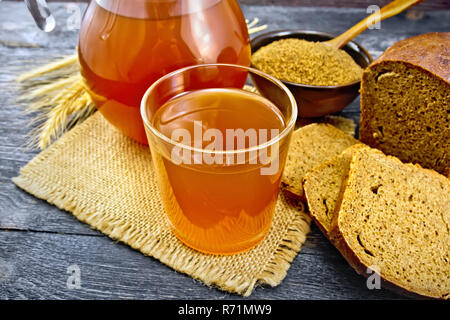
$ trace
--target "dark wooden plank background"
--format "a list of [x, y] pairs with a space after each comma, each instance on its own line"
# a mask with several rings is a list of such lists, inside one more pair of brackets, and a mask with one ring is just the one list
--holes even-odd
[[[382, 6], [391, 1], [389, 0], [237, 0], [242, 5], [251, 5], [266, 6], [270, 5], [283, 6], [292, 6], [315, 7], [325, 7], [348, 8], [366, 8], [370, 5], [374, 5]], [[416, 8], [422, 10], [450, 9], [450, 1], [446, 0], [427, 0], [419, 4], [418, 4]], [[49, 2], [88, 2], [88, 0], [46, 0]], [[22, 0], [5, 0], [8, 1], [24, 1]]]
[[[26, 149], [24, 145], [31, 116], [22, 114], [24, 105], [16, 101], [21, 86], [14, 79], [19, 73], [65, 55], [73, 53], [77, 40], [77, 30], [68, 30], [66, 21], [71, 13], [65, 4], [57, 3], [50, 4], [57, 21], [57, 28], [47, 35], [36, 28], [23, 3], [2, 1], [0, 5], [0, 64], [2, 68], [0, 75], [0, 299], [109, 299], [113, 298], [136, 299], [210, 298], [215, 299], [236, 299], [240, 298], [203, 285], [187, 276], [176, 272], [155, 260], [114, 241], [76, 220], [73, 216], [27, 194], [14, 186], [10, 179], [39, 151]], [[356, 274], [314, 226], [300, 253], [293, 262], [285, 280], [276, 288], [264, 287], [256, 290], [250, 299], [397, 299], [402, 297], [385, 290], [368, 290], [364, 278]], [[262, 22], [269, 24], [269, 30], [291, 27], [339, 33], [367, 15], [363, 9], [315, 8], [241, 5], [247, 18], [259, 17]], [[381, 30], [369, 30], [356, 39], [376, 57], [396, 41], [416, 34], [435, 31], [450, 31], [450, 11], [431, 11], [425, 12], [420, 19], [411, 19], [404, 14], [381, 23]], [[73, 265], [79, 266], [81, 273], [81, 289], [71, 289], [67, 288], [68, 268]], [[357, 99], [340, 114], [359, 121], [359, 101]]]

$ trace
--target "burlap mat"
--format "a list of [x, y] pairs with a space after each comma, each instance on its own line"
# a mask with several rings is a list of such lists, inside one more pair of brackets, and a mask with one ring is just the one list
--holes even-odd
[[13, 179], [15, 184], [33, 195], [72, 213], [80, 220], [103, 232], [111, 238], [119, 240], [177, 270], [202, 281], [206, 284], [216, 286], [226, 291], [248, 296], [252, 293], [257, 284], [278, 285], [285, 276], [290, 264], [302, 246], [309, 230], [310, 219], [304, 211], [303, 205], [290, 202], [280, 193], [271, 229], [261, 244], [246, 253], [229, 256], [218, 256], [203, 254], [189, 248], [180, 242], [171, 232], [167, 224], [154, 173], [149, 149], [134, 142], [124, 136], [105, 121], [99, 112], [68, 132], [50, 147], [38, 155], [20, 170], [20, 176]]

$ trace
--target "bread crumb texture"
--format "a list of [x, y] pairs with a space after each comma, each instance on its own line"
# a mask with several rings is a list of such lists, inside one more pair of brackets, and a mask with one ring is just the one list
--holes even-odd
[[360, 135], [361, 141], [388, 154], [397, 156], [404, 162], [419, 163], [422, 167], [434, 169], [439, 172], [446, 175], [450, 173], [450, 33], [431, 33], [400, 41], [390, 48], [364, 72], [361, 88], [361, 112]]
[[349, 168], [350, 162], [354, 153], [362, 148], [369, 148], [363, 144], [356, 144], [346, 149], [339, 155], [328, 161], [321, 164], [306, 174], [304, 181], [304, 190], [307, 201], [309, 211], [316, 223], [328, 238], [331, 228], [331, 224], [342, 187]]
[[296, 130], [293, 134], [282, 180], [282, 184], [285, 189], [296, 196], [304, 198], [303, 185], [303, 179], [306, 173], [321, 163], [325, 161], [329, 160], [338, 155], [349, 146], [360, 143], [360, 142], [342, 131], [329, 124], [321, 123], [317, 124], [311, 124]]
[[364, 267], [376, 266], [380, 268], [382, 277], [391, 283], [408, 291], [433, 298], [448, 299], [450, 295], [450, 260], [449, 253], [450, 237], [449, 233], [450, 219], [450, 186], [449, 179], [431, 170], [424, 169], [417, 165], [404, 164], [395, 157], [386, 156], [374, 150], [363, 149], [356, 152], [350, 165], [349, 173], [337, 218], [337, 233], [345, 240], [345, 244], [354, 254]]

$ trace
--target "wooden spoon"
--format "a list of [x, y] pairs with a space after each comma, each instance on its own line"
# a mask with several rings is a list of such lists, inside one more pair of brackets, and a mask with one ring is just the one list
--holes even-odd
[[381, 10], [372, 14], [361, 21], [349, 29], [345, 32], [333, 39], [325, 42], [324, 43], [339, 49], [368, 28], [368, 26], [372, 24], [373, 19], [379, 15], [379, 21], [383, 20], [398, 14], [412, 6], [424, 0], [394, 0], [385, 6], [381, 8]]

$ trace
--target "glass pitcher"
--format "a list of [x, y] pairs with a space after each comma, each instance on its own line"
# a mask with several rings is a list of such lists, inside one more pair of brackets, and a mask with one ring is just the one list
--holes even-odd
[[[226, 63], [250, 66], [250, 41], [244, 17], [236, 0], [92, 0], [84, 15], [80, 30], [78, 52], [81, 71], [86, 87], [98, 109], [108, 121], [134, 140], [146, 144], [147, 140], [139, 109], [140, 102], [147, 88], [160, 77], [184, 66], [207, 63]], [[44, 0], [25, 0], [40, 29], [48, 30], [54, 22]]]

